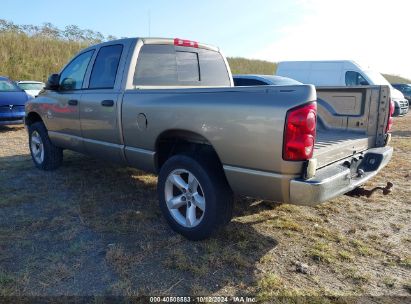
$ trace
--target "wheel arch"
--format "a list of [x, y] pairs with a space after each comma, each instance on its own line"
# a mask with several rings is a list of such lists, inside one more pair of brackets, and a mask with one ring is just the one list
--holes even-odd
[[158, 136], [155, 146], [156, 155], [155, 166], [158, 173], [166, 160], [177, 154], [206, 153], [210, 155], [210, 157], [214, 157], [221, 167], [223, 169], [221, 160], [217, 152], [209, 140], [204, 136], [192, 131], [177, 129], [165, 131]]
[[25, 125], [28, 126], [32, 125], [34, 123], [38, 122], [42, 122], [44, 123], [43, 119], [41, 117], [37, 112], [32, 111], [28, 113], [27, 113], [24, 120]]

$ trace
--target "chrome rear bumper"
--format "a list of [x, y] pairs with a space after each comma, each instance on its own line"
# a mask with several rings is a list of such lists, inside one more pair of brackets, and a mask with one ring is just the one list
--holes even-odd
[[363, 184], [378, 173], [391, 159], [393, 151], [392, 147], [387, 146], [385, 147], [368, 149], [360, 161], [359, 159], [353, 171], [353, 167], [350, 168], [347, 164], [348, 159], [342, 161], [332, 165], [317, 170], [315, 177], [305, 180], [298, 178], [290, 181], [290, 199], [291, 203], [303, 205], [314, 205], [348, 192]]

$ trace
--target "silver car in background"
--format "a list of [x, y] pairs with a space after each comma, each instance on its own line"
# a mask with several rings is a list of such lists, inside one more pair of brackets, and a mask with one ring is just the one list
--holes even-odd
[[45, 87], [45, 83], [37, 81], [19, 81], [18, 80], [17, 85], [29, 95], [35, 97], [37, 97], [41, 90]]

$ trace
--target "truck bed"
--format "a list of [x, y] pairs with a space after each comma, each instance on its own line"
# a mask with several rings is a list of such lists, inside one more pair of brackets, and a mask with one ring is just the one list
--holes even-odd
[[316, 87], [317, 95], [318, 117], [317, 134], [313, 157], [317, 159], [317, 169], [363, 151], [382, 145], [380, 135], [385, 133], [381, 130], [387, 112], [379, 110], [387, 107], [388, 94], [387, 93], [388, 88], [372, 86], [365, 86], [363, 87]]

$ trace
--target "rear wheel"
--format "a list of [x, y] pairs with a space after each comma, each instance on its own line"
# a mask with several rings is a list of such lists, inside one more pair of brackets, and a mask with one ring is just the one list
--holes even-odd
[[46, 128], [42, 122], [37, 122], [28, 126], [29, 136], [29, 146], [32, 158], [33, 161], [37, 168], [44, 170], [52, 170], [57, 169], [61, 165], [63, 158], [63, 150], [60, 148], [53, 145], [48, 136], [48, 133]]
[[205, 158], [200, 158], [184, 155], [178, 155], [170, 158], [163, 166], [159, 174], [158, 191], [160, 206], [162, 212], [172, 229], [189, 239], [194, 240], [200, 240], [208, 237], [219, 228], [230, 221], [232, 214], [233, 196], [221, 169], [217, 166], [215, 162], [207, 162]]

